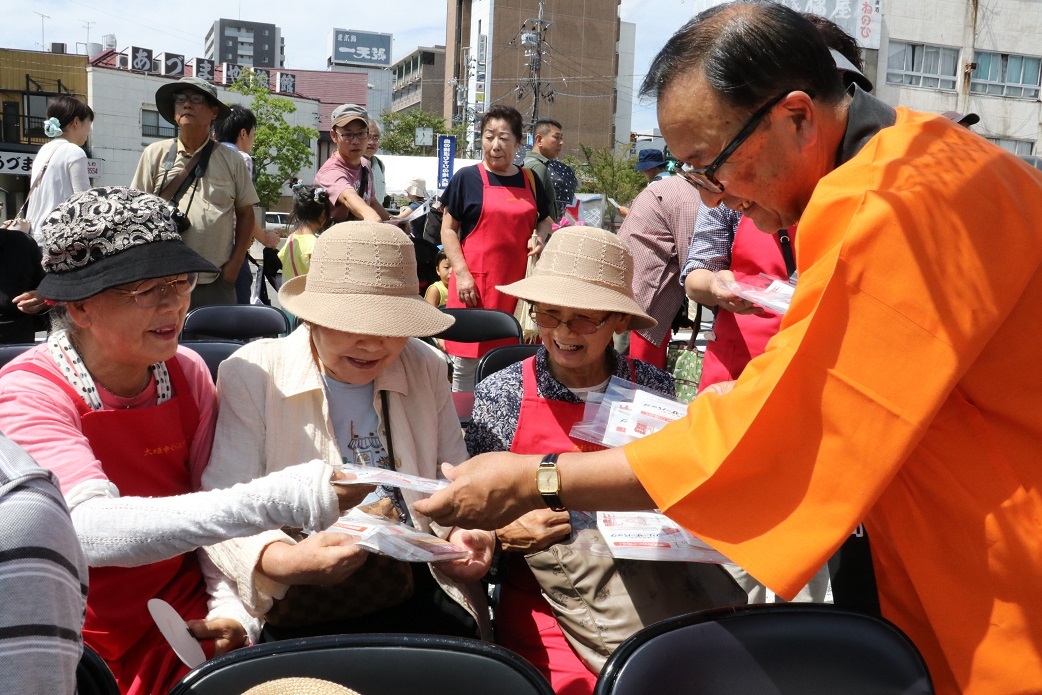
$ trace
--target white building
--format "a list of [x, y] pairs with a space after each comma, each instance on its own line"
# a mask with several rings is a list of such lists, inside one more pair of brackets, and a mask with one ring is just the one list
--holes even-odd
[[[155, 141], [173, 137], [176, 129], [159, 115], [155, 103], [155, 91], [173, 78], [138, 73], [111, 67], [87, 66], [89, 104], [95, 113], [91, 142], [94, 158], [103, 161], [101, 175], [93, 180], [93, 185], [129, 185], [142, 151]], [[318, 128], [320, 103], [316, 100], [292, 97], [287, 97], [296, 105], [296, 113], [286, 115], [288, 124]], [[248, 98], [217, 85], [218, 97], [227, 104], [248, 103]], [[303, 181], [312, 181], [317, 170], [314, 159], [311, 166], [297, 174]], [[310, 143], [317, 158], [317, 139]], [[282, 194], [290, 195], [287, 188]]]

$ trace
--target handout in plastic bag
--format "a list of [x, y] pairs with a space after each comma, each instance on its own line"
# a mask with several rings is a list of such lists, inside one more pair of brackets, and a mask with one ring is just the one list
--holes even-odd
[[431, 494], [450, 485], [448, 480], [431, 479], [386, 469], [376, 466], [368, 466], [346, 463], [335, 466], [339, 470], [354, 474], [355, 478], [351, 480], [336, 480], [331, 482], [341, 485], [353, 485], [360, 484], [393, 487], [412, 490], [427, 494]]
[[682, 418], [686, 413], [687, 405], [662, 396], [641, 385], [613, 376], [604, 394], [590, 394], [585, 407], [583, 419], [573, 425], [569, 435], [576, 438], [610, 447], [623, 445], [660, 429], [670, 422]]
[[762, 273], [756, 277], [748, 277], [739, 282], [727, 283], [723, 287], [738, 296], [754, 304], [779, 314], [784, 314], [789, 308], [795, 287], [794, 283]]
[[604, 554], [605, 549], [615, 559], [648, 560], [730, 564], [730, 560], [681, 527], [668, 517], [656, 511], [634, 512], [597, 512], [597, 527], [604, 541], [604, 549], [590, 547], [587, 551], [595, 554]]
[[358, 536], [357, 545], [373, 552], [403, 561], [430, 563], [448, 561], [469, 557], [470, 551], [445, 540], [407, 525], [367, 514], [357, 509], [352, 509], [326, 531]]

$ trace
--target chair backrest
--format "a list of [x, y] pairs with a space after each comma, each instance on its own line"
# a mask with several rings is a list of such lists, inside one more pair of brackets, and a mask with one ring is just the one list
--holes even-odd
[[645, 628], [618, 647], [602, 669], [594, 695], [645, 695], [653, 682], [655, 692], [709, 695], [741, 693], [769, 693], [781, 695], [840, 693], [847, 695], [928, 695], [934, 692], [930, 677], [918, 650], [900, 630], [882, 619], [817, 604], [762, 604], [710, 610], [673, 618]]
[[36, 343], [18, 343], [16, 344], [0, 344], [0, 368], [1, 368], [29, 349], [35, 347]]
[[112, 673], [102, 658], [88, 646], [84, 645], [82, 656], [76, 671], [77, 691], [78, 695], [121, 695], [117, 683]]
[[290, 331], [289, 319], [279, 308], [265, 305], [215, 305], [195, 308], [187, 315], [182, 332], [182, 339], [216, 339], [236, 340], [242, 342], [263, 337], [277, 337]]
[[501, 647], [472, 639], [422, 635], [388, 634], [357, 634], [285, 640], [237, 650], [208, 661], [189, 673], [170, 691], [170, 695], [223, 695], [243, 692], [256, 685], [278, 678], [304, 676], [331, 681], [356, 690], [363, 695], [401, 695], [407, 693], [422, 693], [426, 695], [455, 695], [493, 692], [497, 695], [553, 695], [553, 690], [543, 677], [523, 659]]
[[196, 352], [202, 357], [210, 371], [212, 378], [216, 382], [219, 364], [237, 350], [243, 346], [241, 342], [226, 340], [182, 340], [179, 344]]
[[518, 345], [511, 345], [494, 348], [481, 357], [476, 368], [475, 383], [479, 382], [490, 375], [515, 363], [523, 360], [535, 354], [540, 346], [536, 344], [520, 344]]
[[481, 308], [454, 308], [441, 310], [455, 318], [455, 324], [436, 336], [442, 339], [460, 342], [478, 342], [502, 339], [513, 339], [520, 343], [522, 333], [520, 325], [513, 315], [501, 311]]

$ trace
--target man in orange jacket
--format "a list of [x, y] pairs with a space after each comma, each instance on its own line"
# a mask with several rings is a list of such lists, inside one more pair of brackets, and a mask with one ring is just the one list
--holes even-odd
[[[1038, 693], [1042, 687], [1042, 498], [1042, 363], [1038, 356], [1042, 333], [1037, 307], [1042, 306], [1042, 176], [1023, 162], [944, 117], [891, 108], [855, 88], [844, 93], [824, 44], [807, 21], [778, 4], [734, 4], [712, 8], [678, 31], [651, 66], [643, 92], [657, 94], [660, 127], [672, 153], [692, 166], [686, 173], [708, 207], [722, 203], [751, 217], [761, 230], [801, 225], [795, 248], [800, 281], [780, 331], [727, 392], [697, 398], [686, 418], [619, 450], [561, 456], [554, 469], [541, 471], [544, 491], [558, 478], [560, 503], [574, 509], [636, 509], [657, 506], [785, 598], [793, 595], [863, 519], [869, 534], [883, 615], [905, 631], [924, 655], [938, 693]], [[540, 458], [498, 454], [480, 457], [447, 472], [455, 483], [416, 508], [441, 523], [494, 528], [542, 503], [534, 480]]]

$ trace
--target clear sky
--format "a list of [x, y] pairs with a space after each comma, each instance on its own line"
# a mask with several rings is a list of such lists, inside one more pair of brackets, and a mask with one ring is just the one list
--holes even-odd
[[[204, 38], [214, 20], [222, 17], [277, 24], [282, 29], [286, 47], [287, 69], [325, 69], [330, 29], [337, 27], [394, 34], [393, 61], [420, 45], [445, 44], [445, 0], [378, 0], [374, 2], [302, 3], [285, 0], [186, 0], [150, 3], [139, 0], [0, 0], [0, 47], [38, 50], [42, 42], [65, 42], [74, 53], [76, 43], [100, 42], [103, 34], [115, 34], [120, 51], [132, 44], [154, 49], [156, 54], [166, 51], [191, 57], [204, 55]], [[638, 88], [652, 58], [672, 33], [691, 17], [705, 0], [621, 0], [620, 17], [637, 25], [634, 88]], [[654, 104], [634, 104], [632, 128], [638, 130], [655, 127]]]

